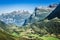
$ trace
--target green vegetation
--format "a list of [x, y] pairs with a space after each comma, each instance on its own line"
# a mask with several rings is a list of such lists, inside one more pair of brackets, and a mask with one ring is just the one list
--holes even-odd
[[53, 34], [57, 36], [58, 35], [60, 35], [60, 30], [59, 32], [60, 28], [60, 20], [58, 19], [53, 19], [51, 20], [47, 20], [49, 21], [45, 20], [40, 22], [33, 23], [31, 26], [32, 29], [37, 33], [42, 35], [51, 34], [49, 35]]
[[12, 36], [3, 31], [0, 30], [0, 40], [14, 40], [16, 39]]
[[[25, 26], [19, 27], [15, 25], [8, 26], [4, 23], [1, 23], [0, 21], [0, 27], [1, 25], [0, 30], [0, 40], [60, 40], [60, 30], [59, 32], [60, 28], [60, 19], [53, 19], [51, 20], [47, 20], [36, 22], [32, 24], [27, 25]], [[5, 27], [5, 28], [4, 29], [4, 27]], [[7, 28], [8, 28], [8, 29], [7, 30]]]
[[40, 37], [44, 40], [60, 40], [58, 38], [50, 37]]

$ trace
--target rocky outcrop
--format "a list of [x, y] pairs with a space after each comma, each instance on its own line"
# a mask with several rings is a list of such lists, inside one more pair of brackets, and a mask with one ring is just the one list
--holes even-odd
[[52, 8], [57, 7], [58, 4], [52, 4], [48, 6], [48, 7]]
[[50, 20], [51, 19], [52, 19], [56, 17], [60, 18], [60, 4], [55, 8], [56, 9], [52, 11], [46, 18]]

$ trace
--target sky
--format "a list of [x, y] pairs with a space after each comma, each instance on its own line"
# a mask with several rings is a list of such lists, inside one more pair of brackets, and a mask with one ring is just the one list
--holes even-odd
[[33, 11], [35, 7], [43, 6], [47, 6], [54, 3], [59, 3], [60, 1], [60, 0], [0, 0], [0, 14], [5, 13], [7, 13], [18, 10], [27, 10], [31, 12]]

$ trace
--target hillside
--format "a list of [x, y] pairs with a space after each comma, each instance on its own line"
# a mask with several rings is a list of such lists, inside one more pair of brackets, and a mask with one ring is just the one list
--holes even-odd
[[0, 40], [15, 40], [13, 36], [10, 35], [5, 32], [0, 30]]
[[19, 27], [12, 24], [11, 23], [8, 27], [4, 22], [0, 21], [0, 39], [3, 40], [51, 40], [49, 39], [54, 40], [59, 40], [60, 38], [60, 30], [59, 32], [60, 28], [60, 19], [56, 18], [55, 18], [51, 20], [46, 19], [43, 21], [34, 22], [34, 23], [26, 25], [27, 26], [21, 26]]
[[[51, 34], [49, 35], [54, 34], [56, 36], [60, 35], [60, 30], [59, 32], [60, 28], [60, 19], [56, 18], [58, 19], [47, 20], [47, 19], [43, 21], [33, 23], [32, 25], [31, 23], [31, 28], [37, 33], [42, 35]], [[60, 39], [60, 36], [59, 37]]]

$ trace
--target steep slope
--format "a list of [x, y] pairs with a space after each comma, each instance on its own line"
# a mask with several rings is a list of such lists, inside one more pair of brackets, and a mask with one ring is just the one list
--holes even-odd
[[42, 34], [42, 35], [49, 34], [60, 35], [60, 30], [59, 32], [60, 28], [60, 19], [54, 19], [50, 20], [46, 20], [38, 22], [36, 22], [32, 24], [31, 23], [31, 28], [35, 31], [37, 32], [35, 33]]
[[42, 8], [37, 7], [35, 8], [34, 13], [30, 15], [30, 17], [26, 19], [23, 25], [31, 24], [32, 23], [46, 19], [50, 19], [49, 20], [54, 18], [57, 17], [59, 18], [60, 16], [59, 17], [60, 13], [60, 10], [59, 12], [60, 8], [60, 3], [59, 5], [57, 4], [52, 4], [54, 5], [50, 5], [49, 7], [40, 7]]
[[0, 22], [0, 30], [5, 31], [3, 30], [7, 30], [7, 27], [8, 25], [1, 21]]
[[26, 19], [23, 25], [26, 25], [30, 23], [30, 24], [36, 22], [40, 20], [44, 20], [55, 8], [54, 6], [54, 8], [46, 7], [47, 8], [43, 7], [41, 8], [35, 8], [35, 12], [34, 13], [30, 15], [30, 17]]
[[56, 9], [52, 11], [46, 18], [50, 20], [51, 19], [52, 19], [56, 17], [60, 18], [60, 4], [55, 8]]
[[[55, 18], [51, 20], [46, 19], [42, 21], [35, 22], [31, 24], [28, 24], [28, 25], [24, 26], [24, 28], [23, 29], [27, 29], [21, 33], [23, 35], [23, 37], [25, 37], [26, 38], [27, 37], [27, 38], [36, 38], [36, 40], [38, 40], [39, 39], [40, 40], [40, 37], [42, 40], [60, 40], [60, 31], [59, 30], [60, 30], [60, 19], [59, 18]], [[26, 26], [28, 27], [26, 28]], [[28, 30], [26, 31], [26, 30]], [[27, 31], [28, 31], [28, 32]]]
[[16, 39], [12, 36], [3, 31], [0, 30], [0, 40], [14, 40]]

